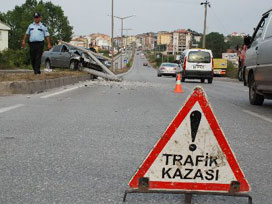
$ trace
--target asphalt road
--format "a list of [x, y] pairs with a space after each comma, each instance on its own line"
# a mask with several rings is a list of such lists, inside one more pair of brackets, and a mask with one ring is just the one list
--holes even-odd
[[[0, 98], [0, 204], [25, 204], [48, 204], [59, 203], [70, 204], [87, 203], [91, 204], [122, 203], [123, 194], [131, 177], [162, 134], [195, 86], [202, 85], [206, 92], [219, 122], [252, 188], [251, 194], [256, 204], [271, 203], [272, 197], [272, 159], [272, 133], [272, 101], [266, 101], [262, 107], [248, 105], [248, 89], [237, 82], [229, 82], [223, 79], [217, 80], [212, 84], [201, 84], [197, 81], [183, 82], [184, 94], [174, 94], [175, 79], [171, 77], [158, 78], [154, 69], [142, 66], [144, 60], [137, 54], [132, 70], [123, 76], [125, 81], [120, 83], [114, 82], [96, 81], [54, 90], [44, 93], [32, 95], [19, 95]], [[180, 195], [129, 195], [126, 203], [154, 203], [159, 204], [182, 203], [184, 197]], [[194, 204], [236, 204], [247, 203], [247, 200], [239, 198], [229, 198], [205, 196], [193, 197]]]

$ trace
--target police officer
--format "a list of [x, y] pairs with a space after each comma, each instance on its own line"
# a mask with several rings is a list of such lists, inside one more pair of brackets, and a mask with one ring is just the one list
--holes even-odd
[[41, 74], [40, 68], [41, 64], [41, 59], [44, 47], [44, 42], [45, 38], [46, 38], [48, 49], [51, 49], [49, 34], [47, 27], [43, 24], [41, 22], [41, 17], [39, 13], [35, 13], [34, 16], [34, 23], [30, 24], [24, 36], [22, 43], [22, 47], [24, 48], [26, 44], [26, 39], [29, 38], [30, 53], [32, 66], [34, 71], [34, 74]]

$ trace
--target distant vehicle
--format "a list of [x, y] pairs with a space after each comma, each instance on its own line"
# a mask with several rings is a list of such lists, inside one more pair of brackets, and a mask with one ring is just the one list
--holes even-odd
[[203, 83], [204, 83], [206, 78], [210, 84], [213, 82], [213, 74], [214, 76], [213, 69], [213, 58], [212, 51], [207, 49], [189, 49], [184, 51], [181, 55], [180, 59], [180, 63], [182, 67], [182, 73], [181, 71], [182, 78], [182, 82], [183, 82], [187, 79], [200, 79], [202, 84]]
[[[49, 51], [44, 52], [42, 58], [42, 63], [47, 69], [58, 68], [68, 68], [72, 70], [76, 70], [80, 67], [86, 67], [94, 69], [98, 71], [102, 71], [103, 69], [89, 56], [80, 50], [73, 47], [71, 47], [64, 45], [58, 45], [54, 47]], [[96, 56], [105, 66], [110, 67], [109, 62], [102, 57]], [[88, 50], [87, 47], [86, 50]]]
[[144, 61], [143, 66], [148, 66], [148, 64], [149, 63], [145, 62]]
[[176, 73], [178, 69], [179, 65], [175, 63], [162, 63], [159, 68], [157, 74], [158, 77], [162, 77], [160, 76], [165, 75], [176, 77]]
[[248, 48], [246, 52], [245, 63], [244, 81], [244, 85], [247, 85], [249, 88], [249, 100], [252, 105], [262, 105], [265, 99], [272, 99], [272, 46], [272, 8], [265, 13], [263, 15], [258, 25], [254, 31], [252, 37], [249, 36], [245, 37], [244, 43]]
[[214, 63], [214, 75], [219, 76], [225, 76], [227, 72], [228, 61], [225, 59], [213, 59]]

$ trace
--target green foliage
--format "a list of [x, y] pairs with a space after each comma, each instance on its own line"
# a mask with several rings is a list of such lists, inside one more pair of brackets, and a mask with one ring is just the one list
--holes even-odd
[[[226, 49], [227, 46], [225, 42], [224, 35], [217, 32], [213, 32], [206, 35], [206, 48], [212, 50], [214, 58], [221, 58], [223, 53], [227, 50]], [[201, 48], [202, 46], [203, 39], [202, 38], [201, 41], [199, 45], [200, 45]]]
[[[151, 63], [153, 67], [157, 68], [162, 64], [160, 63], [167, 62], [175, 63], [175, 56], [173, 55], [163, 56], [159, 53], [146, 52], [146, 56], [149, 62], [150, 63]], [[160, 55], [160, 57], [159, 58], [156, 56]]]
[[228, 64], [226, 76], [230, 78], [237, 78], [238, 71], [237, 67], [235, 67], [233, 63], [230, 61], [228, 61]]
[[127, 68], [131, 68], [131, 67], [133, 64], [136, 50], [137, 49], [133, 48], [132, 56], [126, 66]]
[[109, 57], [110, 51], [108, 50], [103, 50], [100, 49], [99, 48], [98, 53], [102, 53], [104, 56]]
[[237, 36], [228, 36], [227, 39], [227, 48], [229, 49], [236, 50], [237, 48], [241, 48], [244, 42], [244, 41], [243, 37]]
[[29, 53], [28, 49], [24, 50], [16, 50], [8, 49], [0, 53], [0, 69], [15, 68], [29, 68], [30, 60]]
[[13, 10], [9, 11], [6, 13], [0, 13], [0, 19], [11, 27], [11, 31], [9, 33], [9, 47], [12, 49], [19, 49], [21, 46], [22, 39], [29, 24], [33, 22], [33, 13], [37, 12], [41, 13], [42, 17], [42, 22], [48, 27], [51, 39], [52, 44], [56, 44], [60, 40], [66, 41], [70, 41], [72, 36], [72, 26], [70, 26], [68, 19], [64, 14], [63, 9], [59, 6], [57, 6], [50, 2], [46, 2], [34, 0], [27, 0], [24, 4], [20, 6], [16, 6]]
[[153, 50], [158, 51], [166, 51], [167, 47], [168, 46], [164, 44], [162, 45], [157, 45], [157, 47]]

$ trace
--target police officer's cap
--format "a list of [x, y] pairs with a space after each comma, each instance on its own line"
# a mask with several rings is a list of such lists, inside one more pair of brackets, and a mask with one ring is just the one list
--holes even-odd
[[36, 12], [35, 14], [34, 12], [34, 18], [40, 18], [41, 17], [40, 13]]

